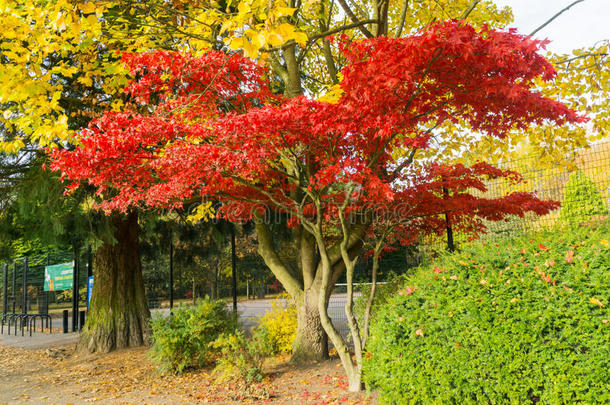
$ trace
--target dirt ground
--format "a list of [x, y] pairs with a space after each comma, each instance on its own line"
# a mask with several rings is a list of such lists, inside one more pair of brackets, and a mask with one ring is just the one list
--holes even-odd
[[105, 404], [188, 404], [195, 403], [228, 404], [253, 403], [291, 404], [377, 404], [375, 393], [347, 393], [347, 383], [340, 362], [336, 359], [308, 366], [295, 366], [287, 362], [288, 357], [279, 357], [271, 360], [265, 367], [266, 376], [262, 383], [250, 390], [255, 397], [243, 398], [243, 393], [232, 383], [217, 385], [210, 375], [211, 370], [191, 371], [179, 376], [160, 376], [148, 359], [146, 348], [128, 349], [102, 355], [84, 355], [74, 353], [72, 345], [50, 349], [28, 350], [0, 345], [0, 404], [85, 404], [97, 402]]

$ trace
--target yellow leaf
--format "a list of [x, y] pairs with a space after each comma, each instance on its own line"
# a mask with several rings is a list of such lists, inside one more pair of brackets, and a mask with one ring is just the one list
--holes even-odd
[[95, 14], [90, 14], [86, 19], [87, 24], [90, 26], [94, 26], [98, 24], [99, 23], [98, 19]]
[[201, 221], [206, 221], [214, 218], [215, 212], [211, 202], [206, 202], [197, 206], [194, 212], [187, 217], [187, 221], [191, 222], [191, 223], [195, 224]]
[[246, 37], [238, 37], [232, 39], [230, 43], [230, 47], [234, 49], [242, 49], [244, 52], [244, 56], [251, 58], [256, 58], [258, 55], [259, 48], [255, 45], [250, 42]]
[[80, 4], [79, 3], [78, 7], [82, 12], [84, 14], [88, 14], [95, 13], [96, 9], [95, 4], [92, 2], [86, 2], [88, 3]]
[[299, 45], [304, 46], [305, 46], [308, 40], [308, 38], [306, 34], [302, 32], [295, 32], [294, 34], [294, 38], [293, 38]]
[[281, 37], [284, 42], [286, 42], [291, 39], [292, 39], [295, 31], [295, 27], [292, 25], [287, 23], [283, 23], [277, 27], [275, 31]]
[[598, 305], [599, 307], [603, 307], [604, 305], [600, 300], [594, 297], [593, 297], [589, 299], [590, 303], [595, 304], [593, 305]]
[[337, 84], [330, 87], [329, 91], [325, 93], [325, 94], [318, 98], [318, 101], [325, 102], [331, 104], [337, 104], [341, 98], [344, 92], [340, 85], [338, 84]]
[[282, 36], [277, 33], [277, 32], [272, 31], [268, 33], [267, 32], [266, 39], [267, 43], [273, 47], [277, 47], [282, 45], [284, 42]]

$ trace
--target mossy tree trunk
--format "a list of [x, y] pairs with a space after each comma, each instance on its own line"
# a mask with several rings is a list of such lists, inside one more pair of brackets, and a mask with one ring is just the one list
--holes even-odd
[[148, 321], [150, 314], [145, 294], [139, 250], [138, 229], [138, 213], [132, 212], [126, 215], [115, 214], [110, 218], [114, 231], [114, 241], [105, 241], [95, 254], [94, 275], [94, 282], [88, 316], [79, 341], [79, 349], [91, 352], [104, 352], [127, 347], [144, 345], [149, 335]]

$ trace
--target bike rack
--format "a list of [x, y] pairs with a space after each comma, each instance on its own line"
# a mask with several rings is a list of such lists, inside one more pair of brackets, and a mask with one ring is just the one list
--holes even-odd
[[21, 335], [24, 336], [27, 329], [32, 337], [32, 332], [35, 332], [36, 326], [36, 319], [40, 317], [41, 327], [41, 332], [44, 332], [45, 322], [50, 334], [52, 333], [52, 317], [47, 314], [23, 314], [11, 313], [2, 315], [0, 322], [0, 333], [4, 334], [4, 326], [7, 326], [8, 335], [11, 335], [11, 326], [14, 326], [14, 334], [16, 337], [18, 326], [21, 331]]
[[[12, 313], [4, 316], [7, 318], [7, 325], [8, 335], [12, 334], [11, 333], [11, 322], [14, 321], [14, 335], [17, 335], [17, 319], [22, 316], [22, 314]], [[3, 330], [3, 325], [2, 327], [2, 332]]]
[[35, 333], [36, 325], [36, 318], [40, 318], [41, 326], [41, 331], [43, 334], [44, 330], [44, 322], [42, 321], [46, 320], [46, 324], [50, 335], [52, 332], [52, 319], [50, 315], [40, 314], [31, 314], [33, 315], [29, 315], [29, 327], [28, 327], [30, 335], [31, 337], [33, 330]]

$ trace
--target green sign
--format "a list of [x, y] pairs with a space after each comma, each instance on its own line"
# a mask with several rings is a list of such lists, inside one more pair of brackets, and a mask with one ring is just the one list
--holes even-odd
[[73, 280], [74, 262], [69, 262], [45, 267], [44, 291], [57, 291], [69, 289], [73, 288]]

